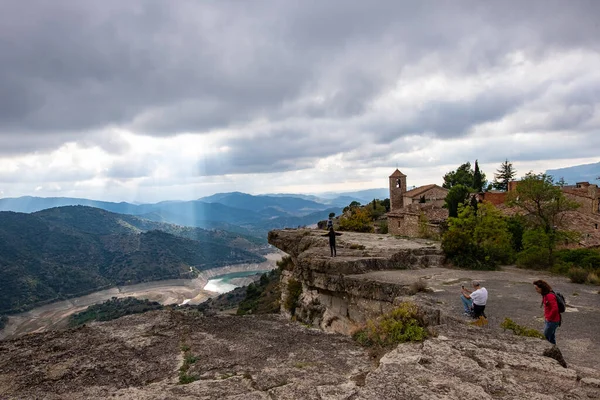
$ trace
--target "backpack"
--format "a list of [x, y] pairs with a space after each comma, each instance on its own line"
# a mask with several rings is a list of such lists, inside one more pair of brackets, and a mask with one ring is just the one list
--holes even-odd
[[559, 313], [561, 313], [565, 312], [566, 306], [566, 302], [564, 296], [559, 292], [550, 291], [555, 295], [556, 298], [559, 311]]

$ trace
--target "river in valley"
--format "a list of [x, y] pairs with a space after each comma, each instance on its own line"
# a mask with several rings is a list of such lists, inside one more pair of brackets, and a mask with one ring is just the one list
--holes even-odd
[[276, 262], [281, 259], [283, 253], [273, 253], [265, 255], [267, 261], [260, 263], [231, 265], [200, 272], [199, 276], [194, 279], [178, 279], [157, 281], [125, 286], [120, 286], [100, 291], [87, 295], [53, 303], [39, 307], [23, 313], [9, 316], [9, 320], [4, 329], [0, 331], [0, 339], [10, 338], [29, 333], [40, 332], [51, 329], [66, 328], [69, 315], [82, 311], [91, 305], [101, 303], [112, 298], [133, 297], [155, 301], [164, 304], [198, 304], [210, 298], [234, 289], [235, 287], [247, 285], [252, 281], [251, 275], [268, 271], [277, 267]]

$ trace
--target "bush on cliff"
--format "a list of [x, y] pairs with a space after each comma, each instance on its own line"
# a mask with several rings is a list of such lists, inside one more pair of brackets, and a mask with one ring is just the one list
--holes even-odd
[[163, 307], [160, 303], [151, 301], [146, 299], [140, 300], [133, 297], [119, 298], [114, 297], [102, 303], [93, 305], [89, 307], [84, 311], [74, 314], [69, 317], [69, 326], [73, 327], [87, 323], [95, 320], [100, 321], [107, 321], [119, 318], [126, 315], [142, 313], [153, 310], [162, 309]]
[[364, 346], [370, 346], [389, 347], [400, 343], [422, 341], [427, 337], [427, 332], [423, 321], [419, 314], [417, 304], [406, 302], [401, 304], [398, 308], [374, 320], [369, 320], [365, 327], [355, 332], [352, 336], [357, 342]]
[[300, 281], [293, 279], [289, 279], [287, 287], [287, 294], [286, 299], [284, 305], [285, 309], [289, 311], [293, 317], [295, 315], [295, 311], [297, 307], [300, 296], [302, 292], [302, 284]]
[[544, 335], [536, 329], [529, 328], [519, 325], [509, 318], [507, 316], [501, 324], [501, 327], [505, 330], [512, 330], [515, 335], [528, 337], [532, 337], [544, 339]]
[[258, 281], [247, 286], [245, 298], [238, 304], [237, 315], [254, 314], [260, 314], [279, 313], [281, 293], [279, 283], [281, 273], [281, 269], [276, 269], [262, 275]]

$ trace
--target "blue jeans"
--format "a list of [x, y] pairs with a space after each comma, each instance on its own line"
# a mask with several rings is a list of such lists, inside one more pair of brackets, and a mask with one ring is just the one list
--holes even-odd
[[461, 294], [461, 297], [460, 297], [464, 307], [464, 309], [466, 313], [470, 313], [472, 308], [472, 300], [470, 299], [468, 299]]
[[545, 321], [544, 335], [549, 342], [553, 344], [556, 344], [555, 334], [556, 330], [559, 325], [559, 322], [555, 322]]

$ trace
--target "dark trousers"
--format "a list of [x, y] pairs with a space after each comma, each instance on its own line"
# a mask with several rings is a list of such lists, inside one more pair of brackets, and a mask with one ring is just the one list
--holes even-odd
[[331, 257], [335, 257], [336, 255], [336, 248], [335, 244], [330, 244], [331, 256]]
[[486, 317], [484, 312], [485, 308], [485, 306], [473, 304], [473, 318], [479, 319], [478, 318], [481, 316]]

